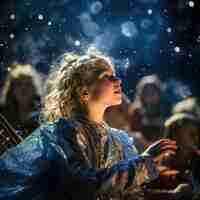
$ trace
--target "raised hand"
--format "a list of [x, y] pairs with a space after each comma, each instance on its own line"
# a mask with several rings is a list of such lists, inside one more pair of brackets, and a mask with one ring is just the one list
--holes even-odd
[[150, 145], [142, 154], [144, 156], [152, 156], [150, 157], [155, 158], [163, 153], [167, 151], [174, 152], [174, 155], [177, 149], [176, 141], [175, 141], [168, 139], [162, 139], [160, 140], [159, 140]]

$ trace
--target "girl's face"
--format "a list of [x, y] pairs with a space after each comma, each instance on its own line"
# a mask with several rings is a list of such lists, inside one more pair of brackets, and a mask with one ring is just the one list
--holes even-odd
[[106, 70], [102, 71], [98, 77], [96, 82], [92, 87], [90, 91], [90, 101], [93, 103], [101, 104], [102, 106], [107, 107], [121, 104], [122, 99], [122, 95], [121, 80], [115, 76], [114, 72], [110, 66], [108, 66]]

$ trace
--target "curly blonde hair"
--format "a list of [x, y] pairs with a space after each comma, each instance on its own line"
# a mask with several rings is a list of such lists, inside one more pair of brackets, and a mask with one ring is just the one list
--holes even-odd
[[83, 115], [87, 114], [87, 108], [81, 100], [81, 95], [84, 88], [90, 89], [98, 79], [98, 76], [110, 66], [111, 67], [113, 66], [110, 59], [107, 57], [95, 52], [96, 53], [90, 53], [81, 56], [77, 54], [73, 53], [67, 53], [63, 54], [53, 66], [53, 70], [46, 81], [45, 88], [45, 93], [43, 99], [43, 107], [41, 113], [41, 120], [44, 121], [52, 122], [56, 121], [60, 117], [68, 119], [68, 118], [72, 118], [78, 115]]

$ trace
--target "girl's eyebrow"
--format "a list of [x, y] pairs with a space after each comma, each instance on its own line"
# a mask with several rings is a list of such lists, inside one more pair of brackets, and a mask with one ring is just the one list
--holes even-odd
[[103, 71], [99, 76], [98, 78], [100, 79], [104, 77], [106, 75], [108, 75], [115, 76], [114, 72], [108, 71]]

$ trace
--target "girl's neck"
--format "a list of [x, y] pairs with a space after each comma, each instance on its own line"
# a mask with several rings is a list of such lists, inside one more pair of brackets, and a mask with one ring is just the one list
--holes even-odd
[[104, 122], [104, 116], [105, 108], [104, 108], [101, 106], [97, 105], [93, 105], [88, 108], [88, 113], [86, 117], [87, 119], [96, 123], [100, 124]]
[[86, 117], [88, 120], [99, 124], [103, 123], [103, 115], [99, 113], [89, 113]]

